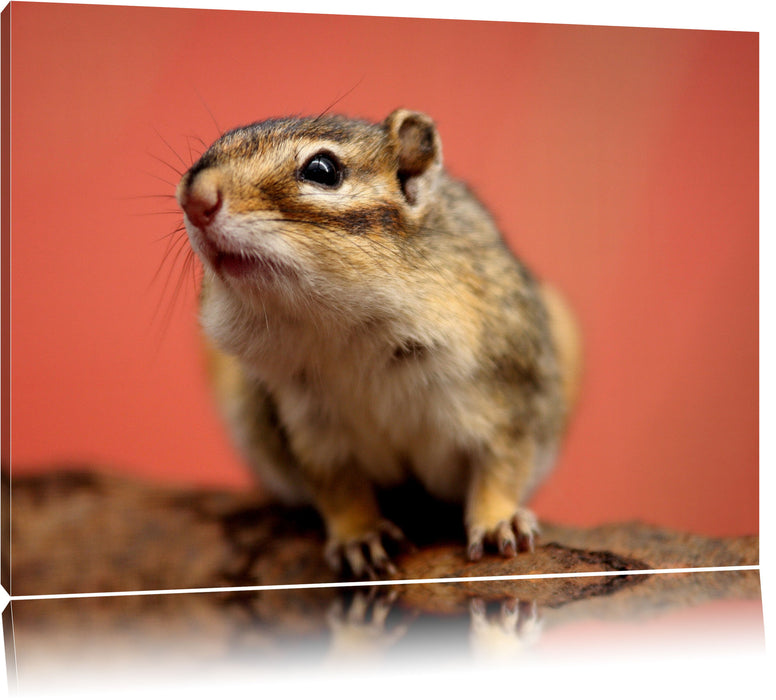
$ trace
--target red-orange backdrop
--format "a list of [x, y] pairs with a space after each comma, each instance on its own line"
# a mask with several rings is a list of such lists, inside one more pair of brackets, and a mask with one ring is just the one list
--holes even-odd
[[181, 168], [223, 129], [270, 116], [320, 112], [339, 99], [335, 110], [379, 120], [398, 105], [423, 110], [437, 119], [449, 169], [470, 182], [496, 214], [510, 241], [535, 270], [563, 290], [578, 312], [586, 339], [587, 368], [582, 401], [559, 466], [533, 503], [541, 518], [583, 524], [634, 518], [721, 535], [758, 530], [758, 36], [748, 33], [511, 24], [89, 6], [12, 4], [11, 237], [12, 468], [14, 476], [66, 461], [87, 462], [169, 482], [246, 486], [250, 479], [229, 445], [210, 402], [198, 351], [194, 286], [188, 281], [173, 304], [182, 256], [166, 258], [164, 236], [180, 221], [169, 198]]

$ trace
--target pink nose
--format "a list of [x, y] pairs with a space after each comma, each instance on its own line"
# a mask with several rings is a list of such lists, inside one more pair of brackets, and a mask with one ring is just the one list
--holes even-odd
[[220, 186], [220, 177], [218, 171], [214, 169], [207, 169], [199, 172], [189, 179], [181, 182], [178, 194], [178, 200], [188, 219], [197, 228], [204, 229], [211, 225], [223, 204], [223, 198]]

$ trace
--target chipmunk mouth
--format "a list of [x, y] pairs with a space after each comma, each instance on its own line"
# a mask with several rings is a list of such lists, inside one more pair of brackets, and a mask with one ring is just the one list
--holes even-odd
[[211, 263], [216, 273], [220, 276], [240, 280], [251, 281], [264, 280], [281, 277], [286, 278], [292, 276], [292, 270], [286, 265], [271, 258], [253, 253], [238, 253], [216, 250], [211, 257]]
[[212, 258], [212, 263], [214, 268], [217, 273], [234, 277], [241, 277], [252, 274], [256, 268], [262, 265], [263, 261], [256, 256], [243, 254], [217, 251]]
[[294, 272], [289, 265], [279, 260], [277, 255], [263, 249], [258, 250], [252, 246], [242, 245], [221, 234], [213, 227], [187, 229], [192, 247], [201, 259], [221, 278], [248, 282], [255, 281], [266, 281], [282, 277], [286, 278], [294, 276]]

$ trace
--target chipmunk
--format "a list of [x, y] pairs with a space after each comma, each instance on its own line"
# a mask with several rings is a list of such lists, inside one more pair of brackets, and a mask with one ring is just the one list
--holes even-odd
[[397, 571], [386, 551], [389, 540], [402, 540], [402, 531], [380, 515], [374, 490], [418, 479], [433, 497], [463, 503], [468, 557], [477, 561], [491, 545], [505, 557], [533, 548], [538, 522], [524, 501], [552, 466], [577, 388], [581, 349], [574, 319], [558, 293], [539, 283], [508, 248], [490, 215], [465, 184], [454, 179], [443, 169], [441, 141], [434, 121], [422, 113], [399, 109], [377, 124], [335, 115], [272, 119], [232, 130], [221, 136], [182, 177], [176, 192], [191, 246], [204, 265], [199, 317], [209, 344], [209, 365], [219, 404], [237, 444], [266, 487], [289, 503], [313, 502], [327, 527], [326, 559], [336, 568], [349, 568], [356, 577]]

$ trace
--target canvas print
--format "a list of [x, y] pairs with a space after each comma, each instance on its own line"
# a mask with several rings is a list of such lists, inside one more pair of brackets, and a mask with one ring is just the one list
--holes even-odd
[[758, 530], [759, 34], [748, 32], [11, 2], [2, 14], [2, 586], [13, 598], [3, 615], [9, 685], [22, 691], [154, 678], [224, 687], [249, 670], [266, 684], [339, 662], [346, 675], [368, 658], [388, 669], [503, 662], [528, 687], [529, 669], [571, 658], [683, 651], [762, 648]]
[[4, 487], [13, 505], [3, 562], [5, 583], [14, 596], [362, 581], [408, 580], [758, 564], [758, 35], [754, 33], [26, 3], [10, 4], [2, 17], [6, 52], [4, 268]]

